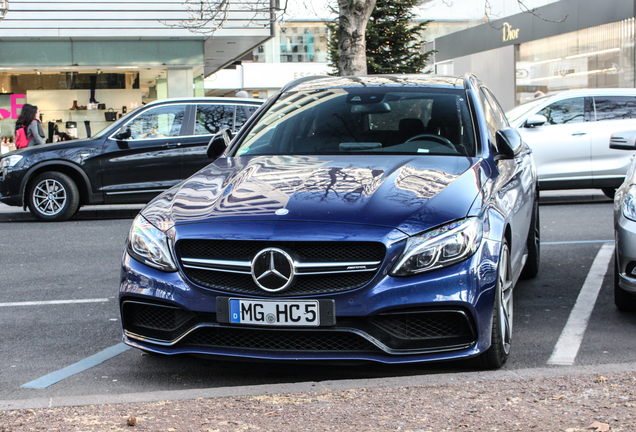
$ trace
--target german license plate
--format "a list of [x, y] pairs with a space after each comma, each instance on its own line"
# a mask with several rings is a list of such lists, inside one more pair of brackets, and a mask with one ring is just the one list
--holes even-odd
[[229, 298], [229, 322], [236, 324], [265, 325], [290, 326], [320, 326], [320, 311], [319, 300], [297, 301], [262, 300], [250, 299], [243, 299]]

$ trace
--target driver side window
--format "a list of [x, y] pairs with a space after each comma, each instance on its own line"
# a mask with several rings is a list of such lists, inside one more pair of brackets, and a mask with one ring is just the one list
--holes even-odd
[[585, 106], [583, 97], [578, 97], [555, 102], [536, 113], [546, 117], [548, 121], [548, 124], [554, 125], [579, 123], [585, 121]]
[[166, 106], [162, 106], [147, 110], [132, 120], [129, 125], [131, 130], [131, 140], [137, 140], [157, 138], [174, 137], [179, 135], [184, 118], [185, 112], [185, 105], [170, 105]]

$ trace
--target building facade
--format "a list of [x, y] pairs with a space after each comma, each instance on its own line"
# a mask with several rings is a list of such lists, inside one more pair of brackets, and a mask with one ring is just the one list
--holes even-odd
[[[12, 140], [15, 121], [23, 103], [37, 104], [41, 111], [43, 122], [56, 122], [62, 132], [67, 123], [91, 121], [93, 133], [106, 126], [112, 116], [104, 113], [114, 111], [118, 116], [146, 102], [162, 98], [204, 96], [204, 77], [222, 68], [272, 36], [270, 12], [248, 12], [251, 3], [257, 4], [257, 0], [232, 0], [226, 23], [212, 35], [188, 31], [181, 23], [192, 18], [182, 0], [132, 0], [124, 2], [69, 0], [6, 0], [0, 2], [0, 78], [0, 131], [3, 141]], [[78, 130], [79, 136], [85, 136], [84, 130]]]
[[492, 89], [505, 110], [532, 98], [538, 90], [545, 94], [576, 88], [635, 87], [634, 49], [635, 43], [634, 19], [636, 8], [636, 0], [606, 0], [602, 2], [592, 2], [584, 0], [562, 0], [538, 8], [532, 13], [521, 13], [437, 38], [434, 47], [437, 51], [435, 58], [435, 71], [439, 74], [461, 75], [467, 72], [474, 72]]

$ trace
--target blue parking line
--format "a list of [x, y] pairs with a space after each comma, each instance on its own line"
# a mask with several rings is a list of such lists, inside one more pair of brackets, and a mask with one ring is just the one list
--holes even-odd
[[105, 361], [122, 353], [131, 348], [123, 343], [119, 343], [96, 354], [67, 367], [44, 376], [21, 386], [23, 388], [43, 389], [71, 376], [84, 371], [102, 363]]
[[580, 244], [601, 243], [614, 243], [614, 242], [613, 238], [612, 240], [601, 240], [579, 241], [574, 241], [552, 242], [542, 242], [539, 244], [544, 245], [557, 245], [576, 244]]

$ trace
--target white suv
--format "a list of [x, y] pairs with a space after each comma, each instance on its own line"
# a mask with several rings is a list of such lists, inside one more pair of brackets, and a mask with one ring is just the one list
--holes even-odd
[[609, 148], [608, 142], [612, 133], [631, 129], [636, 130], [636, 89], [631, 88], [601, 89], [586, 89], [565, 91], [557, 94], [535, 99], [520, 105], [507, 112], [507, 116], [512, 127], [518, 130], [526, 143], [532, 148], [539, 175], [540, 188], [544, 190], [558, 189], [591, 188], [601, 189], [609, 197], [613, 197], [615, 189], [623, 182], [630, 162], [631, 153]]

